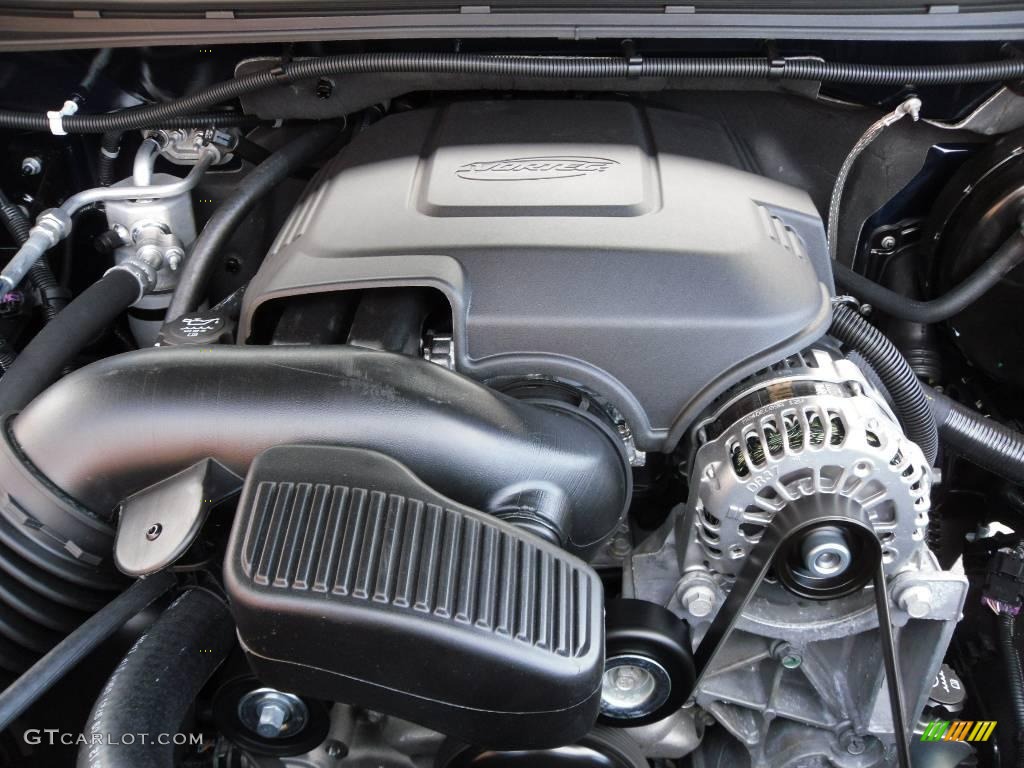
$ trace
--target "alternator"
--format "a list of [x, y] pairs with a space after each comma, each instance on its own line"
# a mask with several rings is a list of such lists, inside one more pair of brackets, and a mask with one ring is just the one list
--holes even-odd
[[[705, 569], [728, 577], [736, 575], [746, 557], [776, 513], [793, 500], [815, 495], [837, 495], [851, 498], [864, 510], [883, 547], [883, 561], [889, 574], [897, 572], [924, 540], [930, 504], [931, 471], [920, 448], [904, 435], [887, 403], [855, 364], [823, 349], [811, 349], [755, 376], [725, 396], [697, 431], [698, 446], [690, 475], [695, 486], [691, 490], [684, 530], [691, 544], [686, 549], [684, 569]], [[851, 554], [840, 536], [830, 538], [826, 531], [804, 545], [807, 568], [823, 577], [848, 566]]]

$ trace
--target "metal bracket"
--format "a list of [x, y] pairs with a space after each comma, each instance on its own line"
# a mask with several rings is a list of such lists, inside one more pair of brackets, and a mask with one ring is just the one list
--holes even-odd
[[809, 508], [790, 505], [777, 513], [771, 525], [766, 528], [761, 540], [748, 554], [745, 563], [723, 604], [694, 654], [695, 670], [694, 681], [686, 699], [692, 698], [750, 602], [773, 566], [785, 560], [792, 544], [810, 530], [822, 525], [843, 524], [854, 530], [863, 529], [865, 535], [859, 540], [863, 550], [856, 557], [862, 563], [870, 563], [858, 580], [860, 589], [873, 580], [880, 635], [900, 768], [911, 768], [905, 720], [905, 709], [886, 586], [881, 544], [858, 509], [844, 509], [833, 501], [831, 505]]

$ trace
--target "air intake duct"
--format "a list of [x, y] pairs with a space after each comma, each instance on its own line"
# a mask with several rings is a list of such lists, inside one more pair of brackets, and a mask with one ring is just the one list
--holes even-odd
[[608, 426], [584, 409], [557, 402], [527, 402], [507, 397], [463, 376], [417, 359], [351, 347], [287, 348], [147, 349], [106, 359], [67, 376], [35, 399], [24, 411], [4, 419], [0, 459], [0, 669], [18, 674], [125, 585], [111, 565], [114, 513], [123, 499], [206, 458], [214, 458], [243, 477], [257, 454], [280, 444], [343, 445], [380, 451], [396, 459], [450, 499], [515, 523], [584, 558], [593, 554], [618, 525], [629, 500], [631, 477], [621, 442]]

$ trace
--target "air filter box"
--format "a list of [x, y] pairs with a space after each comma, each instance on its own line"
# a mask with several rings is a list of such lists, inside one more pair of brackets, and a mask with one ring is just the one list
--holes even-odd
[[270, 686], [308, 696], [356, 704], [409, 720], [469, 742], [496, 749], [542, 748], [571, 743], [584, 735], [596, 721], [603, 664], [602, 586], [595, 572], [582, 561], [532, 535], [438, 494], [397, 461], [373, 451], [325, 446], [282, 446], [268, 449], [251, 464], [225, 560], [225, 578], [240, 641], [257, 675]]

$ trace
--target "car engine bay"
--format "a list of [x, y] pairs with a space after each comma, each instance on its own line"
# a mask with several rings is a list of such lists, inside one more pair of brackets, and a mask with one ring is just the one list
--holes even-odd
[[1016, 618], [1024, 601], [1024, 270], [1024, 60], [999, 44], [791, 44], [647, 42], [532, 45], [477, 40], [470, 43], [258, 43], [210, 48], [161, 46], [0, 53], [1, 232], [0, 375], [0, 765], [260, 768], [649, 768], [848, 768], [1024, 765], [1024, 673]]

